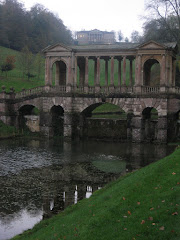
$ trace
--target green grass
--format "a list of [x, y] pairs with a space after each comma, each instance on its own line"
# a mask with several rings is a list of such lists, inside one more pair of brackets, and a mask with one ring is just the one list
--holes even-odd
[[42, 221], [31, 230], [27, 231], [23, 234], [12, 239], [19, 240], [53, 240], [64, 239], [71, 240], [75, 239], [86, 240], [134, 240], [138, 239], [143, 240], [180, 240], [180, 176], [180, 147], [171, 155], [159, 161], [137, 171], [127, 175], [108, 185], [104, 188], [95, 192], [89, 199], [84, 199], [75, 205], [68, 207], [65, 211], [50, 219]]
[[37, 78], [37, 73], [35, 67], [34, 70], [32, 72], [36, 77], [34, 78], [32, 78], [28, 81], [27, 75], [23, 77], [22, 71], [18, 62], [19, 52], [11, 49], [0, 46], [0, 65], [5, 60], [8, 55], [11, 55], [15, 56], [16, 60], [15, 64], [15, 68], [7, 73], [7, 77], [6, 78], [6, 73], [2, 73], [0, 70], [0, 93], [1, 91], [1, 87], [4, 86], [6, 87], [6, 91], [9, 92], [11, 87], [14, 87], [15, 91], [18, 92], [22, 90], [24, 87], [24, 89], [28, 89], [44, 85], [44, 66], [43, 68], [40, 77], [38, 77]]
[[17, 129], [15, 127], [11, 126], [9, 126], [5, 124], [0, 120], [0, 138], [14, 137], [17, 133]]

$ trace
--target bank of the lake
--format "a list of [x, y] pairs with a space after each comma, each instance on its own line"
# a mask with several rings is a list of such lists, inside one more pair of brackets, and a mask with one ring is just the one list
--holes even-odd
[[107, 240], [111, 239], [116, 240], [146, 239], [151, 240], [170, 240], [180, 239], [180, 227], [179, 229], [180, 218], [180, 147], [174, 153], [150, 165], [127, 175], [108, 185], [104, 188], [95, 192], [89, 199], [85, 199], [69, 207], [63, 212], [47, 220], [42, 221], [31, 230], [27, 231], [23, 234], [15, 237], [16, 240], [53, 240], [64, 239], [71, 240], [75, 239], [92, 240]]

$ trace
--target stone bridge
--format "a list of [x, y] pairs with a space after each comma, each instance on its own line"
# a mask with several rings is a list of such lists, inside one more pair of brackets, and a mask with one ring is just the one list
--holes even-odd
[[[176, 85], [175, 79], [176, 73], [176, 59], [177, 47], [175, 43], [161, 44], [151, 41], [141, 45], [129, 43], [121, 43], [113, 45], [68, 46], [59, 44], [48, 47], [44, 51], [46, 60], [45, 67], [45, 86], [38, 87], [33, 89], [26, 90], [16, 93], [12, 90], [9, 94], [4, 89], [0, 95], [0, 108], [1, 118], [5, 123], [19, 127], [23, 126], [24, 117], [34, 114], [33, 109], [38, 108], [39, 124], [39, 131], [46, 136], [52, 136], [58, 132], [65, 137], [73, 138], [78, 137], [83, 137], [86, 124], [86, 119], [91, 116], [93, 110], [98, 106], [102, 104], [109, 103], [116, 105], [126, 113], [126, 139], [130, 141], [137, 142], [147, 141], [151, 140], [159, 142], [164, 142], [171, 141], [179, 135], [180, 90]], [[152, 109], [157, 110], [157, 119], [152, 119]], [[155, 68], [156, 76], [153, 78]]]

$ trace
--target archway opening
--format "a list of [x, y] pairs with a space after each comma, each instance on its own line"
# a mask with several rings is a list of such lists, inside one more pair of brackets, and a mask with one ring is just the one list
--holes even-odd
[[83, 121], [82, 120], [81, 129], [81, 137], [98, 139], [109, 140], [123, 140], [127, 139], [127, 115], [123, 109], [116, 105], [108, 103], [97, 103], [91, 105], [87, 108], [81, 113]]
[[65, 86], [66, 84], [67, 69], [66, 64], [62, 61], [56, 61], [53, 65], [53, 85], [58, 86]]
[[160, 66], [159, 62], [155, 59], [150, 59], [146, 61], [144, 65], [144, 85], [147, 86], [153, 87], [161, 85], [160, 84]]
[[52, 132], [52, 136], [63, 136], [64, 128], [64, 111], [62, 107], [58, 105], [59, 106], [53, 106], [50, 111], [51, 115], [51, 124]]
[[144, 140], [147, 141], [153, 141], [157, 139], [157, 130], [158, 116], [158, 112], [155, 108], [151, 107], [148, 107], [144, 109], [142, 113], [143, 119], [144, 135]]
[[19, 117], [18, 121], [19, 129], [27, 131], [27, 130], [31, 132], [39, 132], [40, 130], [39, 119], [40, 121], [39, 113], [39, 109], [33, 105], [23, 105], [19, 110]]

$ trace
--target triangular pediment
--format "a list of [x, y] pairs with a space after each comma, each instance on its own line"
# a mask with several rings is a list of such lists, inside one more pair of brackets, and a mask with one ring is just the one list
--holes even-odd
[[69, 47], [63, 44], [59, 43], [59, 44], [49, 46], [42, 51], [45, 52], [65, 52], [73, 50]]
[[154, 41], [150, 41], [148, 42], [147, 42], [138, 46], [139, 49], [165, 49], [165, 46], [162, 44], [158, 43]]

